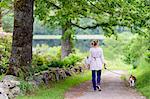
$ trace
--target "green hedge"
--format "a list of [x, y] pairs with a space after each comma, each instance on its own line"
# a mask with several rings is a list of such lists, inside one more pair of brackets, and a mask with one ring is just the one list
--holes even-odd
[[149, 39], [147, 39], [144, 37], [140, 35], [136, 35], [135, 38], [132, 39], [131, 42], [130, 42], [125, 46], [124, 50], [124, 54], [125, 58], [124, 56], [124, 61], [129, 64], [132, 64], [134, 69], [140, 64], [139, 59], [142, 57], [143, 58], [148, 62], [150, 62], [150, 52]]
[[141, 58], [139, 61], [140, 63], [138, 67], [137, 66], [137, 70], [136, 68], [133, 73], [134, 73], [137, 79], [136, 86], [136, 87], [138, 90], [139, 91], [145, 96], [148, 98], [146, 99], [150, 99], [150, 65], [146, 60], [145, 62], [144, 58]]
[[12, 42], [11, 44], [12, 40], [11, 36], [5, 36], [7, 35], [3, 36], [0, 35], [0, 66], [4, 68], [6, 68], [8, 66], [10, 54], [11, 52], [11, 46]]
[[64, 68], [71, 66], [73, 66], [78, 62], [82, 61], [82, 60], [84, 56], [79, 50], [76, 50], [75, 53], [70, 54], [70, 55], [62, 60], [61, 59], [61, 48], [60, 46], [56, 47], [50, 47], [46, 45], [43, 45], [39, 46], [38, 44], [38, 46], [34, 48], [33, 53], [33, 57], [32, 64], [33, 68], [36, 73], [41, 71], [46, 70], [51, 67], [55, 67]]

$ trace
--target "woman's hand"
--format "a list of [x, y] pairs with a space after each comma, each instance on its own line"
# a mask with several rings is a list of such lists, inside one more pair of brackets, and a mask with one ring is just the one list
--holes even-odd
[[106, 67], [106, 63], [104, 63], [104, 69], [108, 69]]
[[87, 68], [90, 69], [90, 64], [89, 65], [88, 63]]

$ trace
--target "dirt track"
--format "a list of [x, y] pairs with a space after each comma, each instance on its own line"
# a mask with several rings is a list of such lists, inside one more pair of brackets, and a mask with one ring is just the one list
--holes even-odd
[[[65, 93], [65, 99], [147, 99], [143, 96], [142, 96], [137, 92], [133, 89], [126, 86], [123, 80], [121, 80], [120, 75], [118, 75], [108, 71], [107, 71], [102, 74], [102, 79], [101, 84], [102, 90], [101, 92], [97, 91], [95, 93], [92, 89], [92, 86], [91, 81], [88, 81], [84, 83], [80, 84], [80, 85], [70, 89], [69, 91]], [[119, 71], [113, 71], [119, 73], [121, 74], [125, 72], [121, 71], [117, 70]]]

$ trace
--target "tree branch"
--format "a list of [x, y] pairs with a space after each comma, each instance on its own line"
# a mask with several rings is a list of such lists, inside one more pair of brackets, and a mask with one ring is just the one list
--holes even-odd
[[92, 26], [86, 26], [84, 27], [74, 23], [71, 23], [71, 25], [85, 30], [86, 29], [94, 29], [100, 26], [105, 27], [109, 24], [108, 23], [104, 23], [98, 24], [98, 23]]
[[60, 7], [52, 2], [51, 2], [48, 0], [44, 2], [46, 2], [46, 3], [51, 5], [52, 6], [57, 9], [61, 9], [61, 7]]
[[121, 25], [114, 23], [115, 24], [103, 23], [98, 23], [94, 25], [88, 26], [82, 26], [75, 23], [71, 23], [71, 25], [85, 30], [86, 29], [94, 29], [98, 27], [104, 27], [115, 26], [119, 25], [120, 26], [125, 26], [123, 25], [119, 24]]
[[51, 2], [50, 3], [51, 5], [57, 9], [61, 9], [61, 7], [60, 7], [55, 4]]

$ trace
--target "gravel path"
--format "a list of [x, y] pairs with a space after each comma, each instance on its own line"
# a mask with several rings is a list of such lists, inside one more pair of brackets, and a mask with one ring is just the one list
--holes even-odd
[[[120, 75], [118, 75], [108, 71], [107, 71], [102, 74], [102, 81], [101, 88], [102, 86], [102, 91], [99, 92], [99, 91], [94, 92], [92, 89], [92, 86], [91, 81], [88, 81], [84, 83], [80, 84], [80, 85], [70, 89], [69, 91], [65, 93], [65, 99], [147, 99], [143, 96], [142, 96], [137, 92], [133, 89], [126, 86], [123, 80], [121, 80]], [[121, 74], [125, 72], [121, 71], [117, 70], [118, 71], [113, 71], [119, 73]]]

